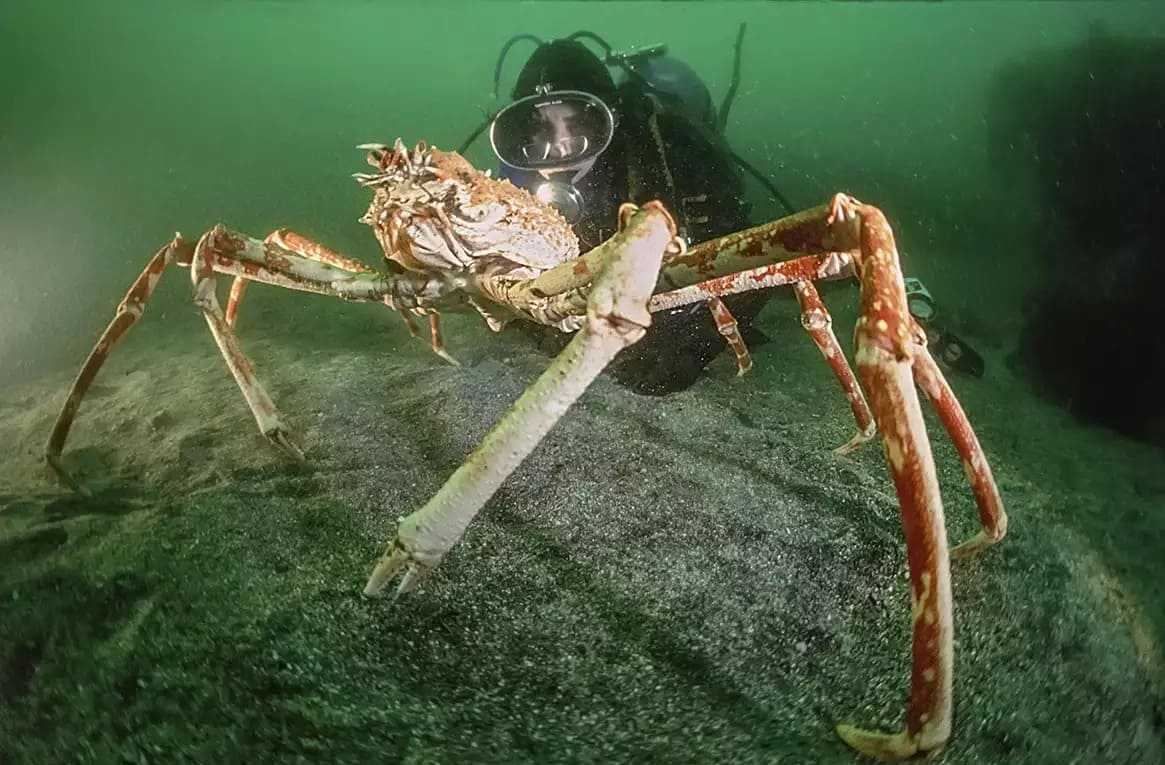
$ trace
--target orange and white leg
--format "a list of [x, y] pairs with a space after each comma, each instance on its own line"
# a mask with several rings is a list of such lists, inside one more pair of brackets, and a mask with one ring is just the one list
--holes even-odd
[[[333, 266], [350, 273], [375, 273], [373, 269], [360, 262], [337, 253], [324, 245], [287, 229], [278, 229], [267, 236], [263, 244], [298, 255], [308, 260]], [[237, 319], [238, 310], [251, 279], [244, 275], [237, 275], [233, 280], [224, 314], [229, 327], [234, 327]]]
[[[869, 398], [900, 503], [911, 587], [912, 659], [910, 690], [904, 731], [894, 734], [873, 733], [850, 726], [838, 726], [838, 734], [859, 752], [883, 759], [900, 759], [940, 749], [950, 737], [952, 721], [953, 657], [953, 615], [946, 531], [936, 471], [915, 386], [916, 379], [933, 400], [968, 469], [983, 516], [984, 534], [1001, 536], [1007, 522], [988, 466], [960, 407], [918, 337], [914, 321], [910, 317], [893, 233], [881, 210], [839, 194], [832, 202], [830, 221], [843, 238], [848, 233], [859, 241], [858, 273], [861, 283], [861, 300], [856, 337], [858, 371]], [[972, 540], [968, 549], [978, 549], [985, 545]]]
[[656, 312], [728, 295], [766, 288], [793, 284], [804, 281], [817, 281], [844, 278], [852, 273], [854, 264], [853, 252], [841, 251], [828, 251], [795, 258], [791, 260], [759, 266], [653, 295], [649, 303], [649, 311]]
[[455, 366], [460, 366], [460, 362], [447, 352], [443, 338], [440, 323], [440, 314], [435, 311], [431, 311], [428, 315], [429, 328], [430, 332], [430, 347], [435, 354], [449, 363]]
[[706, 299], [706, 304], [710, 310], [718, 330], [735, 354], [738, 376], [745, 374], [752, 369], [753, 363], [746, 345], [738, 330], [738, 324], [731, 312], [720, 298], [714, 296]]
[[415, 274], [384, 274], [350, 262], [341, 263], [290, 251], [280, 241], [260, 241], [217, 226], [192, 245], [178, 235], [152, 257], [117, 307], [116, 312], [79, 371], [62, 406], [45, 448], [45, 459], [63, 481], [78, 492], [88, 492], [63, 466], [60, 458], [81, 402], [117, 342], [136, 324], [167, 265], [191, 266], [195, 289], [195, 302], [200, 306], [233, 375], [238, 382], [261, 430], [298, 461], [303, 456], [289, 440], [272, 403], [254, 376], [253, 368], [239, 347], [231, 325], [232, 312], [220, 309], [214, 290], [216, 272], [236, 276], [232, 291], [235, 312], [245, 284], [252, 281], [351, 300], [390, 301], [398, 305], [439, 299], [448, 288], [437, 281]]
[[411, 337], [415, 339], [419, 339], [419, 328], [410, 309], [396, 308], [397, 311]]
[[228, 325], [233, 328], [236, 322], [239, 307], [249, 284], [250, 280], [242, 276], [236, 276], [232, 283], [225, 312], [225, 318]]
[[[277, 230], [261, 241], [216, 226], [200, 239], [194, 250], [191, 267], [195, 304], [199, 306], [228, 367], [250, 408], [260, 432], [293, 459], [302, 462], [304, 458], [270, 397], [257, 377], [252, 363], [242, 350], [227, 314], [219, 305], [216, 292], [218, 273], [234, 274], [236, 287], [240, 278], [357, 300], [381, 300], [405, 293], [411, 296], [428, 288], [421, 276], [416, 284], [408, 275], [398, 277], [380, 273], [358, 262], [340, 255], [320, 244], [288, 230]], [[237, 312], [237, 300], [230, 305]]]
[[892, 735], [839, 724], [837, 733], [848, 744], [864, 754], [886, 760], [897, 760], [941, 748], [950, 737], [952, 722], [953, 660], [953, 612], [946, 533], [937, 477], [908, 358], [901, 358], [877, 344], [860, 342], [857, 357], [858, 371], [867, 390], [899, 501], [906, 545], [911, 591], [912, 652], [910, 691], [904, 730]]
[[930, 400], [959, 454], [978, 506], [982, 530], [971, 538], [955, 546], [950, 552], [953, 558], [970, 557], [1002, 539], [1006, 533], [1008, 520], [990, 466], [974, 432], [962, 408], [938, 366], [924, 345], [916, 345], [914, 353], [913, 377]]
[[832, 319], [812, 281], [800, 281], [793, 285], [801, 310], [801, 323], [823, 355], [838, 380], [849, 403], [857, 426], [857, 432], [848, 442], [836, 448], [835, 452], [843, 455], [852, 452], [876, 434], [876, 427], [870, 410], [857, 379], [852, 370], [832, 329]]
[[146, 305], [167, 267], [172, 264], [189, 265], [194, 247], [182, 239], [181, 234], [175, 234], [174, 239], [159, 250], [150, 260], [135, 280], [117, 307], [115, 314], [90, 352], [74, 380], [55, 422], [45, 449], [45, 460], [62, 481], [75, 491], [88, 495], [88, 490], [65, 469], [60, 459], [63, 448], [84, 396], [114, 347], [142, 316]]
[[[265, 238], [265, 244], [273, 245], [313, 261], [326, 264], [354, 273], [375, 273], [374, 269], [334, 251], [323, 244], [288, 229], [279, 229]], [[428, 309], [423, 312], [429, 316], [430, 346], [434, 353], [453, 365], [460, 365], [446, 350], [440, 328], [439, 315], [435, 310]], [[246, 282], [244, 277], [236, 277], [226, 309], [228, 324], [233, 327], [237, 306], [236, 290], [240, 299]], [[390, 297], [385, 303], [397, 310], [412, 338], [419, 338], [419, 330], [412, 316], [413, 309], [395, 306]]]
[[735, 323], [728, 313], [726, 320], [718, 316], [712, 302], [722, 295], [734, 294], [748, 290], [793, 284], [801, 309], [801, 322], [829, 364], [847, 397], [857, 425], [857, 431], [852, 439], [835, 450], [839, 455], [851, 452], [876, 434], [876, 427], [858, 382], [831, 328], [831, 318], [812, 282], [816, 279], [834, 279], [852, 270], [852, 254], [845, 252], [827, 252], [761, 266], [735, 274], [731, 274], [655, 295], [649, 304], [651, 311], [663, 310], [702, 300], [708, 303], [717, 319], [717, 326], [731, 322], [730, 330], [735, 331]]
[[[217, 279], [215, 271], [216, 260], [226, 257], [216, 250], [217, 229], [204, 234], [195, 247], [191, 267], [191, 274], [194, 287], [194, 302], [201, 310], [228, 368], [239, 387], [256, 421], [260, 433], [296, 461], [304, 462], [303, 451], [292, 441], [290, 430], [284, 423], [269, 395], [256, 377], [253, 364], [241, 349], [233, 328], [219, 304], [216, 293]], [[236, 277], [235, 285], [239, 285], [241, 277]], [[237, 300], [231, 306], [237, 309]], [[236, 291], [232, 288], [232, 298]]]

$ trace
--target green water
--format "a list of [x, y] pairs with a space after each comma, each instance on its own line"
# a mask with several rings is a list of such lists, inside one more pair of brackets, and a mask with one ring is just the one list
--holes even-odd
[[[530, 46], [514, 47], [496, 101], [490, 93], [499, 46], [517, 32], [550, 38], [590, 29], [622, 49], [662, 42], [703, 76], [718, 104], [728, 87], [738, 23], [747, 22], [740, 86], [726, 130], [729, 143], [803, 209], [844, 190], [887, 211], [909, 275], [924, 279], [948, 322], [988, 358], [985, 377], [951, 376], [996, 472], [1013, 527], [998, 548], [956, 570], [955, 732], [943, 763], [1157, 763], [1165, 750], [1165, 563], [1165, 486], [1159, 420], [1133, 440], [1078, 416], [1072, 396], [1047, 397], [1015, 360], [1061, 224], [1102, 211], [1047, 205], [1048, 168], [1072, 159], [1040, 157], [1026, 126], [1000, 148], [999, 126], [1026, 113], [999, 114], [999, 89], [1020, 82], [1036, 113], [1053, 98], [1071, 104], [1074, 59], [1091, 38], [1128, 39], [1135, 75], [1112, 91], [1154, 105], [1165, 14], [1158, 3], [337, 2], [0, 2], [0, 764], [72, 762], [857, 762], [831, 728], [839, 719], [890, 729], [900, 725], [908, 671], [909, 607], [897, 503], [879, 446], [842, 459], [829, 450], [853, 434], [847, 408], [787, 299], [766, 307], [753, 376], [738, 378], [726, 353], [694, 389], [661, 399], [639, 397], [602, 378], [490, 504], [429, 586], [394, 608], [359, 598], [360, 587], [398, 519], [430, 497], [549, 360], [522, 334], [491, 335], [474, 315], [450, 319], [449, 343], [462, 368], [438, 363], [382, 308], [253, 287], [240, 331], [296, 431], [307, 433], [309, 470], [290, 469], [259, 437], [189, 299], [189, 274], [174, 268], [87, 402], [65, 456], [94, 479], [95, 498], [72, 496], [43, 470], [41, 451], [68, 383], [130, 282], [176, 229], [192, 239], [219, 221], [256, 236], [287, 226], [372, 265], [381, 255], [361, 216], [369, 197], [349, 176], [368, 168], [355, 144], [403, 139], [453, 148], [505, 100]], [[978, 529], [959, 459], [929, 416], [953, 542]], [[856, 289], [826, 295], [847, 352], [856, 312]], [[1128, 375], [1161, 380], [1165, 348], [1149, 343]], [[749, 180], [755, 219], [778, 218], [781, 208]], [[481, 139], [466, 154], [480, 168], [495, 164]], [[1096, 343], [1078, 350], [1108, 363]]]
[[[748, 21], [742, 83], [727, 132], [731, 142], [801, 207], [817, 204], [842, 189], [896, 211], [909, 267], [942, 290], [945, 301], [974, 304], [990, 293], [1000, 307], [981, 321], [1008, 330], [1026, 281], [1021, 267], [1005, 283], [977, 278], [984, 269], [1022, 256], [1023, 196], [996, 181], [985, 148], [984, 100], [994, 71], [1018, 54], [1079, 40], [1097, 18], [1115, 32], [1160, 32], [1164, 23], [1154, 4], [1010, 3], [795, 4], [234, 2], [80, 3], [66, 11], [49, 3], [0, 3], [0, 169], [0, 255], [7, 269], [0, 291], [5, 310], [0, 346], [5, 377], [78, 359], [107, 315], [108, 307], [146, 258], [177, 229], [190, 236], [221, 220], [258, 236], [278, 226], [292, 226], [373, 263], [379, 254], [365, 227], [353, 223], [366, 205], [365, 193], [347, 178], [362, 165], [357, 142], [424, 139], [441, 146], [456, 146], [494, 105], [489, 91], [499, 45], [516, 32], [561, 36], [583, 28], [601, 31], [617, 48], [663, 42], [704, 76], [717, 102], [727, 88], [736, 23]], [[510, 84], [529, 49], [516, 48], [502, 80]], [[485, 165], [488, 145], [480, 140], [468, 156]]]

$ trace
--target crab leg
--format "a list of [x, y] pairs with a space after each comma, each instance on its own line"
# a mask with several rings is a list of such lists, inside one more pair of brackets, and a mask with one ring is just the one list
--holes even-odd
[[304, 457], [299, 447], [291, 441], [289, 429], [284, 424], [273, 402], [255, 375], [253, 364], [243, 352], [232, 327], [219, 305], [215, 290], [217, 280], [215, 273], [216, 252], [214, 242], [220, 230], [216, 229], [203, 235], [195, 248], [191, 270], [194, 287], [194, 302], [200, 309], [229, 369], [254, 416], [260, 432], [269, 440], [296, 461], [303, 462]]
[[[960, 456], [979, 509], [982, 530], [974, 536], [954, 547], [950, 554], [955, 558], [970, 557], [1002, 539], [1006, 533], [1008, 521], [990, 466], [962, 408], [924, 344], [917, 344], [914, 351], [914, 379], [928, 396]], [[924, 341], [925, 333], [920, 331], [919, 335]]]
[[817, 281], [841, 278], [852, 274], [854, 262], [853, 253], [842, 251], [828, 251], [777, 263], [753, 267], [740, 272], [710, 279], [654, 295], [649, 302], [649, 309], [653, 312], [674, 308], [718, 296], [724, 296], [764, 288], [787, 285], [807, 281]]
[[654, 287], [664, 250], [678, 242], [674, 222], [660, 203], [652, 202], [637, 211], [626, 204], [620, 214], [621, 228], [614, 238], [610, 259], [602, 268], [590, 293], [585, 324], [563, 351], [490, 432], [478, 448], [424, 507], [400, 521], [396, 536], [378, 562], [365, 587], [364, 595], [375, 596], [399, 573], [404, 572], [396, 595], [409, 591], [423, 575], [432, 570], [462, 535], [470, 522], [506, 478], [522, 462], [618, 352], [642, 337], [651, 321], [645, 303]]
[[195, 292], [194, 302], [199, 306], [228, 367], [250, 408], [261, 433], [296, 461], [304, 461], [302, 451], [290, 440], [290, 431], [284, 424], [272, 400], [256, 377], [252, 363], [242, 350], [230, 322], [219, 305], [216, 294], [216, 272], [235, 273], [237, 278], [248, 278], [297, 289], [357, 299], [381, 299], [391, 291], [389, 285], [397, 283], [394, 279], [338, 254], [293, 232], [281, 230], [273, 233], [263, 242], [233, 233], [218, 225], [202, 237], [195, 249], [191, 268]]
[[862, 753], [882, 759], [901, 759], [943, 746], [950, 736], [953, 677], [953, 622], [949, 559], [941, 500], [933, 460], [911, 374], [911, 362], [878, 345], [859, 341], [858, 370], [869, 393], [876, 421], [883, 438], [884, 450], [899, 500], [910, 575], [912, 634], [912, 669], [905, 730], [892, 735], [862, 730], [848, 725], [838, 725], [837, 732], [844, 741]]
[[[310, 260], [330, 265], [348, 272], [368, 274], [377, 274], [375, 270], [357, 261], [337, 253], [326, 246], [288, 229], [280, 229], [268, 235], [264, 241], [266, 245], [272, 245]], [[426, 309], [430, 331], [430, 347], [435, 354], [452, 365], [459, 366], [459, 362], [446, 351], [440, 328], [440, 315], [436, 310]], [[411, 337], [418, 337], [417, 327], [410, 314], [410, 309], [396, 306], [391, 296], [387, 296], [385, 300], [386, 305], [397, 310], [401, 316]], [[233, 326], [232, 315], [232, 307], [234, 300], [234, 290], [240, 283], [240, 277], [236, 277], [227, 311], [228, 322]]]
[[356, 269], [335, 264], [312, 253], [300, 253], [287, 247], [277, 232], [266, 240], [259, 240], [217, 225], [204, 235], [208, 249], [209, 264], [213, 271], [290, 289], [354, 300], [379, 300], [392, 293], [432, 290], [428, 285], [419, 285], [420, 280], [409, 275], [386, 275], [354, 261]]
[[[666, 258], [661, 273], [660, 284], [675, 288], [688, 286], [727, 276], [737, 276], [741, 279], [737, 288], [715, 292], [704, 294], [700, 299], [810, 278], [817, 280], [848, 277], [853, 274], [851, 241], [837, 238], [828, 223], [831, 207], [823, 205], [779, 220], [702, 243], [687, 249], [684, 254]], [[556, 296], [586, 287], [606, 257], [601, 245], [576, 259], [559, 265], [507, 292], [506, 304], [519, 306], [534, 299]], [[762, 285], [754, 277], [776, 276], [779, 280], [782, 273], [787, 279]], [[803, 272], [799, 279], [792, 276], [794, 270], [808, 268], [817, 263], [816, 273]], [[760, 267], [776, 264], [777, 270], [771, 273], [762, 272]], [[810, 255], [821, 256], [817, 261], [807, 260]], [[697, 299], [676, 303], [682, 305]], [[651, 310], [663, 310], [663, 305]]]
[[71, 476], [60, 461], [61, 453], [82, 400], [107, 358], [111, 350], [140, 318], [148, 301], [167, 266], [176, 262], [182, 265], [189, 265], [193, 247], [182, 239], [180, 234], [175, 234], [174, 239], [159, 250], [150, 260], [131, 286], [117, 308], [114, 316], [89, 354], [74, 380], [56, 420], [45, 449], [46, 461], [63, 482], [75, 491], [88, 495], [88, 490]]
[[737, 321], [723, 301], [718, 297], [711, 297], [706, 300], [706, 304], [710, 311], [718, 330], [732, 349], [736, 358], [738, 376], [744, 375], [752, 369], [753, 363], [746, 344], [739, 332]]
[[[63, 466], [60, 456], [83, 398], [117, 342], [137, 323], [164, 270], [170, 265], [192, 266], [197, 303], [203, 310], [212, 331], [261, 428], [294, 457], [301, 458], [298, 450], [283, 438], [272, 403], [255, 380], [252, 367], [239, 348], [231, 326], [231, 313], [222, 311], [213, 292], [214, 273], [231, 274], [246, 281], [254, 281], [348, 299], [385, 301], [393, 305], [409, 306], [440, 299], [455, 288], [437, 278], [408, 274], [384, 274], [359, 265], [359, 271], [346, 267], [356, 261], [340, 263], [289, 252], [279, 240], [263, 242], [217, 226], [202, 237], [196, 246], [186, 242], [178, 235], [153, 256], [131, 286], [73, 382], [44, 450], [46, 461], [64, 483], [80, 493], [89, 493]], [[236, 311], [242, 287], [232, 288]]]
[[296, 232], [286, 229], [278, 229], [267, 236], [264, 242], [294, 253], [313, 261], [330, 265], [343, 271], [353, 273], [373, 273], [374, 269], [358, 261], [340, 254], [324, 245]]
[[848, 454], [873, 437], [876, 427], [858, 382], [831, 328], [832, 320], [812, 281], [839, 278], [853, 270], [854, 257], [848, 252], [826, 252], [779, 263], [760, 266], [735, 274], [731, 274], [655, 295], [649, 303], [649, 309], [655, 312], [722, 295], [733, 294], [753, 289], [793, 284], [802, 311], [801, 323], [821, 352], [838, 380], [850, 404], [858, 430], [852, 439], [835, 450], [838, 454]]
[[[823, 205], [786, 218], [696, 245], [681, 255], [666, 258], [656, 288], [669, 287], [672, 291], [655, 295], [649, 310], [656, 311], [714, 297], [809, 279], [822, 280], [848, 277], [853, 274], [853, 251], [846, 251], [855, 243], [837, 238], [828, 226], [829, 205]], [[587, 289], [607, 256], [607, 242], [577, 258], [545, 271], [532, 279], [478, 278], [466, 286], [493, 302], [522, 313], [540, 323], [554, 325], [585, 312]], [[702, 285], [690, 292], [679, 289], [691, 285]], [[563, 326], [564, 331], [573, 331], [574, 326]]]
[[419, 339], [419, 329], [409, 310], [401, 308], [402, 309], [396, 309], [406, 327], [407, 330], [412, 338]]
[[[849, 251], [855, 243], [846, 238], [840, 238], [830, 225], [830, 205], [822, 205], [778, 220], [701, 243], [690, 248], [681, 256], [667, 259], [663, 273], [664, 279], [669, 285], [684, 286], [720, 277], [750, 272], [760, 266], [797, 261], [807, 255], [824, 254], [839, 250]], [[819, 279], [849, 276], [852, 271], [846, 270], [829, 276], [819, 275], [811, 278]]]
[[793, 286], [801, 309], [801, 324], [810, 335], [836, 376], [849, 402], [858, 430], [851, 440], [834, 450], [839, 454], [848, 454], [875, 435], [876, 427], [864, 395], [832, 329], [832, 319], [812, 282], [807, 280], [798, 282]]
[[232, 283], [225, 312], [225, 318], [228, 325], [233, 328], [237, 320], [237, 313], [243, 297], [250, 282], [250, 280], [242, 276], [236, 276]]
[[866, 731], [847, 725], [838, 725], [838, 734], [859, 752], [883, 759], [898, 759], [941, 748], [950, 737], [953, 675], [953, 621], [948, 549], [939, 486], [912, 373], [922, 357], [917, 355], [895, 243], [890, 227], [880, 210], [839, 194], [832, 203], [831, 222], [859, 237], [861, 252], [858, 268], [861, 281], [861, 304], [856, 333], [858, 371], [868, 393], [900, 504], [912, 595], [912, 673], [904, 731], [891, 735]]
[[432, 351], [438, 356], [454, 366], [460, 366], [460, 362], [449, 353], [446, 349], [440, 323], [440, 314], [435, 311], [428, 313], [428, 319], [430, 334], [430, 346]]
[[[323, 245], [288, 229], [280, 229], [273, 232], [264, 240], [265, 244], [283, 249], [310, 260], [331, 265], [352, 273], [372, 273], [374, 270], [360, 262], [343, 256]], [[238, 308], [250, 279], [244, 276], [236, 276], [232, 283], [225, 314], [227, 324], [232, 327], [236, 324]]]

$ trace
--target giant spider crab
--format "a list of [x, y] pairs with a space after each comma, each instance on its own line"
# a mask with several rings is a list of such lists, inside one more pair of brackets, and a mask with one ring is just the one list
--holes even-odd
[[[195, 299], [263, 434], [295, 460], [304, 458], [236, 339], [232, 326], [247, 283], [254, 281], [353, 300], [379, 301], [400, 312], [415, 335], [414, 315], [428, 317], [432, 350], [451, 361], [440, 336], [439, 311], [473, 306], [495, 330], [517, 318], [576, 332], [575, 337], [426, 506], [404, 518], [368, 581], [364, 594], [375, 595], [401, 573], [397, 595], [413, 588], [457, 542], [476, 513], [617, 353], [645, 335], [652, 312], [699, 301], [707, 302], [745, 371], [748, 357], [719, 296], [791, 283], [802, 308], [802, 323], [824, 355], [846, 394], [859, 429], [839, 451], [852, 450], [879, 431], [900, 502], [912, 592], [912, 675], [904, 731], [886, 735], [839, 724], [838, 734], [858, 751], [888, 760], [939, 749], [951, 735], [953, 628], [949, 557], [972, 555], [1003, 537], [1007, 520], [988, 464], [962, 409], [926, 348], [925, 334], [909, 315], [893, 234], [881, 210], [841, 194], [817, 208], [687, 249], [669, 214], [659, 202], [622, 206], [617, 234], [581, 257], [577, 241], [563, 217], [523, 190], [477, 171], [462, 156], [419, 144], [410, 151], [398, 140], [394, 146], [361, 145], [376, 172], [355, 175], [375, 196], [363, 220], [371, 226], [384, 251], [387, 267], [376, 270], [284, 229], [258, 240], [217, 225], [192, 244], [178, 235], [159, 250], [136, 279], [74, 381], [46, 447], [46, 460], [64, 481], [78, 491], [86, 491], [64, 468], [60, 454], [83, 396], [114, 345], [139, 318], [164, 269], [171, 264], [191, 267]], [[979, 507], [982, 531], [948, 552], [937, 477], [915, 386], [922, 387], [958, 450]], [[861, 281], [860, 315], [855, 332], [859, 385], [837, 341], [813, 281], [855, 276]], [[225, 311], [215, 295], [218, 273], [235, 276]]]

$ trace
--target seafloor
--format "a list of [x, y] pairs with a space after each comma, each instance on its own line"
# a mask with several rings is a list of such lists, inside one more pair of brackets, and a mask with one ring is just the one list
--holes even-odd
[[[628, 762], [851, 763], [855, 758], [832, 734], [836, 720], [893, 728], [901, 724], [907, 677], [909, 606], [897, 506], [877, 444], [846, 458], [829, 450], [849, 437], [852, 424], [841, 394], [785, 299], [774, 300], [761, 320], [772, 341], [757, 349], [755, 373], [737, 380], [727, 353], [692, 390], [660, 399], [637, 396], [602, 377], [486, 507], [463, 541], [419, 592], [397, 603], [362, 599], [359, 590], [398, 518], [426, 501], [547, 361], [521, 334], [494, 336], [468, 316], [446, 321], [451, 349], [465, 365], [448, 367], [407, 336], [389, 312], [361, 305], [284, 316], [290, 299], [265, 297], [255, 287], [240, 320], [241, 333], [276, 401], [303, 435], [312, 467], [291, 468], [261, 438], [194, 311], [167, 316], [150, 315], [112, 359], [82, 411], [66, 459], [89, 477], [96, 498], [73, 496], [50, 480], [38, 457], [72, 372], [0, 394], [0, 762]], [[987, 352], [988, 375], [953, 380], [992, 461], [1012, 521], [1008, 538], [979, 559], [956, 565], [956, 725], [945, 763], [1165, 763], [1164, 592], [1165, 473], [1160, 452], [1081, 425], [1035, 397], [1004, 365], [1002, 343], [972, 337]], [[974, 533], [977, 517], [958, 461], [941, 432], [935, 439], [952, 540]], [[843, 339], [853, 322], [853, 289], [827, 291]]]

